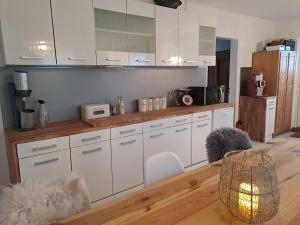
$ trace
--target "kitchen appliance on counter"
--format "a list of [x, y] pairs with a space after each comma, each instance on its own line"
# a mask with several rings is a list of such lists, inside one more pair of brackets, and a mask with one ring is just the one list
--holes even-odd
[[86, 105], [81, 105], [81, 116], [82, 120], [85, 120], [101, 118], [110, 116], [110, 108], [109, 104], [84, 104]]
[[192, 90], [188, 88], [189, 89], [182, 89], [174, 90], [173, 93], [174, 96], [173, 97], [175, 101], [175, 104], [178, 106], [189, 106], [193, 104], [193, 99], [191, 95], [188, 93]]
[[35, 125], [35, 110], [26, 108], [26, 103], [32, 92], [33, 91], [29, 89], [28, 80], [28, 73], [25, 71], [15, 71], [13, 74], [13, 82], [8, 83], [9, 87], [10, 96], [12, 104], [12, 109], [14, 120], [14, 126], [18, 129], [22, 130], [23, 131], [34, 129]]
[[265, 94], [266, 81], [264, 80], [263, 79], [263, 75], [262, 73], [254, 75], [252, 78], [251, 78], [247, 80], [246, 84], [247, 96], [254, 97], [260, 96], [264, 96]]
[[225, 87], [189, 87], [190, 91], [191, 92], [189, 92], [192, 97], [194, 101], [193, 105], [199, 105], [203, 106], [206, 105], [217, 104], [225, 101], [224, 100]]

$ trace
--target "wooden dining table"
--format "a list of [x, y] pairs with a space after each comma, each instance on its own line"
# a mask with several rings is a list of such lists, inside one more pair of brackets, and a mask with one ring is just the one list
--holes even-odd
[[[180, 175], [146, 188], [130, 195], [96, 208], [91, 209], [58, 222], [54, 225], [161, 225], [237, 225], [244, 224], [231, 215], [229, 211], [224, 207], [219, 198], [218, 187], [222, 161], [218, 161], [207, 166]], [[263, 151], [272, 157], [276, 163], [280, 192], [280, 204], [278, 214], [272, 219], [264, 223], [266, 225], [300, 225], [300, 142], [289, 140], [277, 139], [268, 144], [263, 144], [253, 148], [253, 151]]]

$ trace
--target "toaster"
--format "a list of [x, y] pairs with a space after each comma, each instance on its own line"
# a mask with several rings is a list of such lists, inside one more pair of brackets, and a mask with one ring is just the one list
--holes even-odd
[[85, 105], [81, 105], [81, 116], [82, 120], [86, 120], [95, 119], [99, 118], [106, 117], [110, 116], [110, 108], [109, 104], [87, 104]]

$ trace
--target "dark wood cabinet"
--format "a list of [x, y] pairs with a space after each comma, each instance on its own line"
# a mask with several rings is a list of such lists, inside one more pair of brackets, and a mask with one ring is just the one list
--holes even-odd
[[253, 54], [253, 60], [252, 65], [254, 74], [262, 72], [264, 76], [264, 80], [266, 80], [266, 94], [272, 96], [277, 96], [276, 120], [275, 125], [275, 135], [283, 133], [287, 131], [291, 128], [292, 110], [292, 106], [294, 86], [294, 80], [296, 64], [296, 53], [292, 51], [272, 51], [268, 52], [257, 52]]

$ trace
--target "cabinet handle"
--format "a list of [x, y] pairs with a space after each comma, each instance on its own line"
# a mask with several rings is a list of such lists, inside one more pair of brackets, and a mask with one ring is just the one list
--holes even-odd
[[202, 125], [198, 125], [197, 128], [201, 128], [205, 127], [209, 125], [210, 124], [206, 123]]
[[184, 63], [196, 63], [198, 61], [189, 60], [185, 60]]
[[140, 59], [136, 59], [136, 62], [151, 62], [151, 60], [145, 59], [146, 60]]
[[132, 140], [127, 142], [122, 142], [120, 143], [122, 146], [132, 144], [136, 142], [136, 140]]
[[88, 142], [96, 140], [101, 139], [101, 136], [94, 136], [96, 137], [86, 138], [81, 139], [82, 142]]
[[175, 62], [175, 60], [162, 60], [163, 63], [167, 63], [170, 62], [168, 63]]
[[126, 134], [131, 133], [136, 131], [136, 129], [130, 129], [132, 130], [120, 131], [120, 134]]
[[177, 133], [187, 131], [185, 130], [189, 130], [187, 128], [183, 128], [183, 129], [176, 130]]
[[209, 115], [205, 115], [203, 116], [198, 116], [198, 120], [199, 119], [207, 118], [208, 116]]
[[102, 148], [98, 148], [96, 149], [84, 151], [81, 153], [85, 155], [88, 154], [100, 151], [102, 150]]
[[187, 121], [189, 119], [184, 119], [180, 120], [176, 120], [175, 123], [181, 123]]
[[156, 125], [151, 125], [150, 128], [156, 128], [160, 127], [164, 125], [165, 124], [161, 123]]
[[83, 61], [88, 60], [88, 58], [80, 57], [68, 57], [67, 59], [70, 61]]
[[214, 62], [203, 60], [202, 62], [205, 64], [212, 64]]
[[47, 164], [55, 162], [59, 160], [59, 158], [54, 158], [52, 159], [46, 160], [44, 161], [36, 162], [35, 161], [34, 166], [38, 166]]
[[267, 108], [267, 110], [274, 110], [276, 108], [274, 107], [269, 107], [271, 108]]
[[57, 147], [57, 144], [53, 144], [53, 145], [46, 146], [33, 148], [32, 151], [34, 152], [48, 150], [53, 149]]
[[164, 133], [159, 133], [161, 134], [151, 135], [150, 138], [156, 138], [160, 137], [164, 135]]
[[34, 56], [20, 56], [19, 58], [23, 60], [37, 59], [40, 60], [46, 59], [48, 57]]
[[104, 60], [111, 62], [121, 62], [121, 60], [119, 59], [111, 59], [107, 58]]

